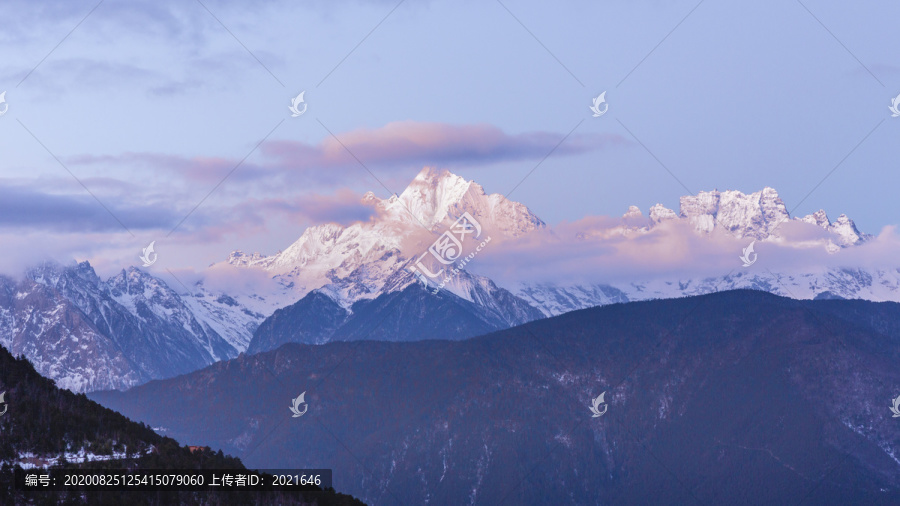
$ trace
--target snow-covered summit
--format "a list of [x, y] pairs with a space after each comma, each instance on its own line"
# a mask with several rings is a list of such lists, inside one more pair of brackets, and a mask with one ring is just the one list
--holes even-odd
[[639, 207], [631, 205], [628, 210], [623, 216], [623, 218], [639, 218], [644, 217]]
[[421, 170], [402, 193], [383, 199], [368, 191], [361, 200], [377, 210], [373, 219], [344, 226], [332, 223], [311, 226], [292, 244], [279, 253], [269, 256], [254, 253], [249, 255], [239, 251], [232, 252], [226, 262], [232, 266], [264, 269], [279, 279], [282, 286], [290, 286], [297, 296], [354, 274], [367, 273], [367, 279], [386, 278], [408, 260], [422, 254], [433, 240], [459, 217], [467, 212], [482, 224], [485, 233], [496, 240], [521, 236], [546, 225], [525, 206], [498, 194], [487, 194], [481, 185], [444, 170], [428, 167]]
[[391, 201], [391, 209], [402, 214], [410, 214], [428, 229], [433, 229], [467, 212], [488, 227], [500, 232], [503, 236], [516, 237], [546, 225], [524, 205], [510, 200], [499, 194], [487, 194], [482, 186], [471, 180], [467, 180], [446, 170], [425, 166], [395, 201]]
[[697, 231], [708, 233], [717, 227], [721, 227], [736, 237], [752, 237], [756, 239], [763, 239], [771, 235], [780, 224], [789, 219], [789, 214], [784, 203], [774, 188], [766, 187], [763, 190], [749, 194], [745, 194], [739, 191], [721, 191], [700, 192], [696, 195], [680, 197], [680, 217], [688, 219]]
[[829, 235], [827, 248], [829, 252], [836, 252], [842, 248], [862, 243], [872, 238], [870, 234], [861, 233], [856, 227], [854, 221], [842, 213], [835, 222], [829, 220], [824, 210], [820, 210], [802, 218], [795, 218], [796, 220], [818, 226], [830, 233]]
[[678, 218], [677, 214], [672, 210], [665, 207], [661, 204], [657, 203], [657, 204], [651, 207], [649, 211], [649, 216], [652, 224], [657, 224], [663, 221]]

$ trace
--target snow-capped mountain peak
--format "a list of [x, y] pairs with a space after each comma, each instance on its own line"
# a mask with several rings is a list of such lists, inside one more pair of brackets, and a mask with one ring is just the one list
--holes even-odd
[[851, 219], [844, 214], [841, 214], [836, 221], [830, 224], [829, 229], [841, 238], [841, 245], [845, 246], [858, 243], [866, 240], [870, 237], [866, 234], [861, 234]]
[[798, 219], [801, 221], [807, 223], [813, 224], [825, 229], [828, 229], [831, 223], [823, 209], [820, 209], [814, 213]]
[[780, 224], [790, 218], [784, 203], [774, 188], [766, 187], [763, 190], [749, 194], [733, 190], [721, 192], [717, 190], [709, 192], [701, 192], [692, 196], [684, 196], [680, 198], [680, 216], [688, 219], [698, 231], [709, 233], [719, 225], [736, 237], [752, 237], [758, 239], [763, 239], [771, 235]]
[[482, 186], [475, 182], [454, 174], [444, 169], [426, 167], [421, 170], [407, 187], [399, 196], [380, 201], [379, 207], [389, 211], [390, 219], [404, 221], [412, 218], [413, 223], [432, 231], [448, 225], [466, 211], [484, 225], [494, 230], [495, 234], [505, 237], [516, 237], [546, 225], [524, 205], [510, 200], [500, 194], [487, 194]]
[[828, 249], [831, 251], [863, 242], [871, 238], [869, 234], [862, 233], [856, 228], [855, 224], [846, 214], [842, 214], [833, 222], [830, 221], [824, 210], [820, 210], [802, 218], [797, 218], [798, 221], [813, 224], [826, 230], [837, 237], [832, 241], [833, 247]]
[[469, 181], [446, 170], [440, 170], [429, 166], [420, 171], [399, 197], [388, 203], [385, 207], [396, 212], [402, 213], [407, 210], [427, 228], [432, 229], [447, 219], [450, 211], [461, 204], [466, 198], [477, 199], [485, 195], [483, 188], [473, 181]]
[[637, 206], [631, 205], [628, 210], [623, 216], [623, 218], [639, 218], [643, 217], [641, 210]]
[[382, 199], [369, 191], [360, 200], [376, 209], [374, 219], [345, 226], [332, 223], [312, 226], [306, 229], [299, 239], [279, 253], [269, 256], [233, 252], [227, 260], [228, 264], [238, 267], [260, 268], [271, 273], [297, 299], [310, 291], [347, 277], [372, 280], [374, 284], [367, 289], [344, 292], [335, 289], [329, 293], [353, 293], [357, 296], [376, 295], [388, 276], [413, 258], [422, 254], [433, 240], [464, 213], [468, 213], [482, 224], [485, 234], [497, 240], [520, 236], [546, 225], [525, 206], [498, 194], [487, 194], [481, 185], [445, 170], [425, 166], [401, 194]]
[[679, 216], [672, 210], [665, 207], [662, 204], [658, 203], [651, 207], [649, 211], [649, 216], [651, 223], [656, 224], [661, 222], [665, 220], [675, 219]]

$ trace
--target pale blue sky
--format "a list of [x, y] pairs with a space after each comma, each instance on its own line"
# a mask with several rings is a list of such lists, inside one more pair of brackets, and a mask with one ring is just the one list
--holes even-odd
[[[270, 253], [287, 245], [314, 220], [356, 218], [355, 195], [371, 189], [384, 198], [389, 193], [356, 163], [286, 161], [272, 154], [279, 140], [310, 150], [362, 128], [374, 133], [395, 122], [427, 123], [461, 132], [490, 127], [503, 138], [480, 155], [439, 150], [360, 158], [392, 191], [399, 192], [424, 164], [437, 164], [481, 183], [489, 192], [508, 193], [572, 128], [578, 128], [511, 196], [551, 223], [594, 215], [620, 215], [633, 203], [644, 211], [657, 202], [677, 210], [679, 195], [717, 188], [752, 192], [771, 185], [799, 216], [824, 208], [832, 219], [845, 212], [867, 233], [898, 223], [900, 176], [896, 161], [900, 118], [890, 118], [889, 101], [900, 93], [898, 4], [887, 1], [697, 1], [569, 2], [554, 6], [532, 1], [376, 1], [298, 2], [166, 1], [8, 1], [1, 41], [5, 58], [0, 64], [0, 91], [5, 90], [9, 111], [0, 120], [0, 235], [54, 237], [54, 255], [92, 256], [97, 242], [114, 243], [126, 251], [163, 237], [249, 153], [246, 163], [214, 191], [169, 240], [182, 246], [177, 263], [201, 266], [225, 257], [232, 248]], [[590, 117], [591, 98], [606, 90], [610, 112], [599, 118]], [[309, 110], [298, 119], [289, 116], [290, 99], [304, 89]], [[135, 236], [128, 234], [41, 145], [56, 156]], [[273, 130], [269, 149], [253, 147]]]

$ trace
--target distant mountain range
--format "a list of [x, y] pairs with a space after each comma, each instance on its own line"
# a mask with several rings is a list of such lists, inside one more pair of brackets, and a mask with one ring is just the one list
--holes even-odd
[[[251, 465], [334, 468], [335, 486], [376, 504], [895, 504], [900, 503], [900, 440], [891, 400], [900, 394], [900, 303], [837, 300], [797, 301], [759, 291], [739, 290], [692, 297], [611, 305], [572, 312], [464, 341], [424, 340], [413, 342], [356, 341], [311, 345], [287, 344], [275, 350], [225, 361], [181, 377], [151, 382], [124, 392], [94, 392], [90, 397], [135, 419], [167, 427], [173, 437], [224, 448]], [[303, 391], [309, 412], [292, 419], [289, 405]], [[603, 393], [603, 416], [592, 416], [591, 405]]]
[[[568, 281], [535, 281], [532, 272], [515, 271], [512, 280], [497, 281], [468, 267], [449, 277], [425, 278], [419, 265], [433, 272], [452, 269], [423, 254], [461, 217], [470, 216], [481, 226], [479, 240], [490, 240], [491, 255], [502, 256], [507, 243], [562, 236], [524, 206], [446, 171], [426, 167], [401, 194], [383, 200], [368, 192], [363, 199], [376, 212], [371, 220], [346, 226], [327, 224], [311, 226], [285, 250], [270, 256], [236, 251], [209, 271], [254, 274], [269, 281], [269, 286], [198, 282], [189, 286], [131, 267], [104, 281], [85, 262], [68, 266], [46, 264], [32, 269], [19, 281], [0, 277], [0, 345], [30, 358], [41, 373], [74, 391], [126, 388], [152, 379], [175, 376], [245, 352], [267, 351], [288, 342], [321, 344], [333, 340], [383, 339], [400, 341], [433, 338], [460, 339], [583, 308], [620, 302], [686, 296], [747, 287], [796, 298], [837, 298], [900, 301], [900, 268], [856, 265], [778, 272], [763, 269], [737, 270], [728, 275], [687, 277], [637, 276], [627, 282]], [[810, 231], [814, 235], [801, 246], [835, 253], [871, 242], [844, 214], [832, 223], [823, 211], [801, 218], [791, 218], [774, 189], [766, 188], [759, 192], [715, 191], [681, 198], [679, 213], [657, 204], [645, 215], [634, 206], [612, 226], [584, 226], [571, 240], [596, 244], [597, 253], [559, 248], [556, 257], [601, 255], [605, 242], [641, 241], [676, 223], [701, 241], [721, 229], [733, 236], [781, 246], [791, 241], [783, 235], [784, 223]], [[510, 261], [522, 253], [510, 251]]]
[[195, 311], [174, 291], [161, 280], [135, 268], [125, 270], [105, 281], [101, 280], [86, 261], [70, 267], [45, 264], [29, 270], [21, 281], [0, 277], [0, 345], [16, 354], [25, 354], [40, 372], [55, 380], [59, 386], [78, 392], [107, 388], [124, 388], [160, 377], [167, 377], [192, 371], [216, 361], [236, 356], [247, 345], [238, 341], [229, 341], [195, 316]]

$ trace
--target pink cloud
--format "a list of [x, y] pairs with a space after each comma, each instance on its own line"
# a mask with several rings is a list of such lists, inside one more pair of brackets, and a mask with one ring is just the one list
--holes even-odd
[[404, 170], [410, 166], [437, 165], [443, 166], [485, 164], [526, 159], [540, 159], [552, 151], [557, 155], [573, 155], [628, 142], [620, 136], [612, 134], [574, 134], [561, 144], [563, 133], [531, 132], [519, 134], [509, 134], [494, 126], [485, 124], [463, 125], [410, 121], [391, 122], [376, 129], [359, 129], [327, 136], [317, 144], [286, 140], [267, 141], [260, 146], [256, 154], [243, 161], [217, 157], [188, 157], [151, 153], [128, 153], [112, 156], [79, 156], [68, 158], [71, 164], [94, 164], [129, 165], [175, 172], [189, 182], [217, 183], [240, 163], [240, 167], [228, 179], [272, 185], [315, 183], [327, 185], [346, 184], [346, 176], [358, 177], [365, 173], [359, 164], [395, 171]]
[[[264, 154], [292, 168], [301, 169], [357, 165], [356, 157], [364, 164], [389, 164], [395, 166], [405, 164], [427, 165], [455, 163], [484, 163], [542, 157], [551, 151], [563, 138], [561, 134], [538, 132], [510, 135], [493, 126], [485, 124], [459, 125], [411, 121], [391, 122], [377, 129], [359, 129], [329, 136], [317, 146], [291, 141], [271, 141], [260, 147]], [[554, 152], [563, 155], [587, 152], [610, 144], [627, 142], [621, 137], [616, 135], [573, 135]]]

